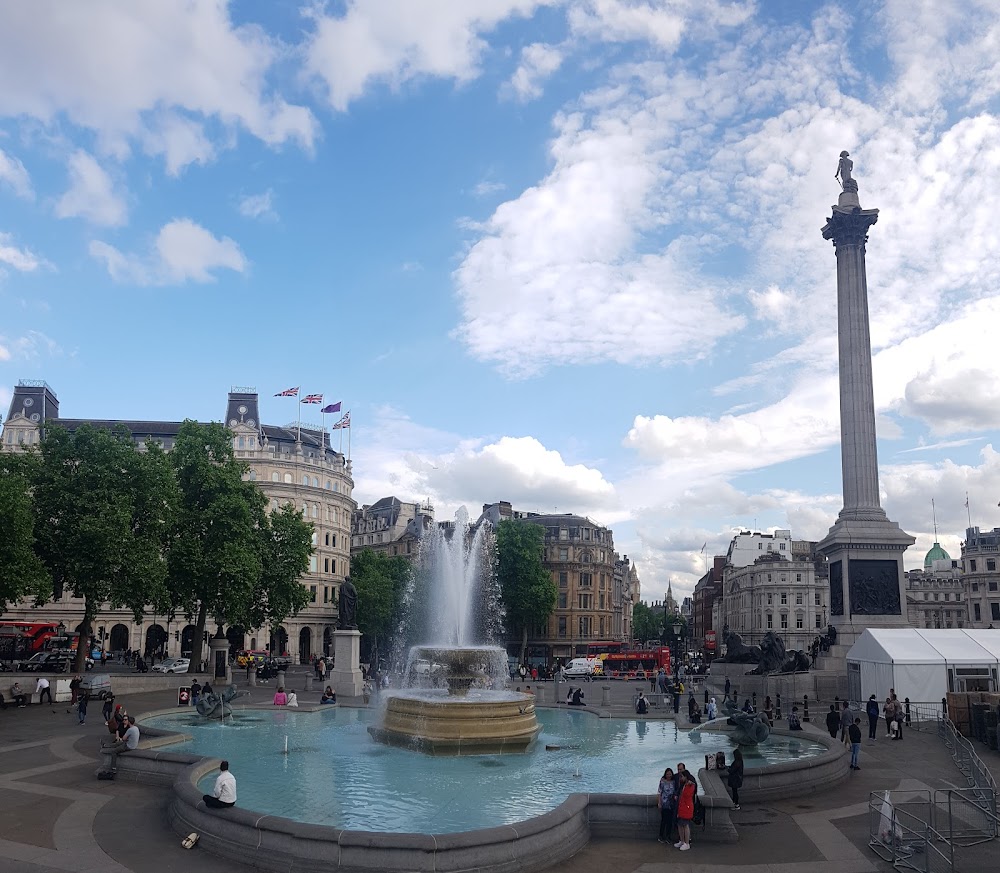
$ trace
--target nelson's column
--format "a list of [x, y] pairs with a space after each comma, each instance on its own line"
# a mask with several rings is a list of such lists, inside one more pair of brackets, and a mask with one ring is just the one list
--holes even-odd
[[831, 622], [838, 631], [838, 644], [849, 647], [867, 627], [907, 627], [903, 553], [916, 540], [888, 518], [880, 505], [865, 256], [868, 230], [878, 221], [878, 209], [861, 209], [857, 181], [852, 178], [853, 163], [843, 150], [835, 177], [839, 177], [843, 189], [821, 234], [835, 246], [837, 265], [840, 406], [844, 505], [836, 521], [817, 548], [829, 561]]

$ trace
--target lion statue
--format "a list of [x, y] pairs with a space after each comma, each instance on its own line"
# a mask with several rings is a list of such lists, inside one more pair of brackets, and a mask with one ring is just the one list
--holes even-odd
[[760, 648], [761, 656], [757, 666], [749, 675], [762, 675], [774, 673], [780, 673], [797, 672], [809, 669], [809, 658], [800, 650], [786, 651], [784, 644], [780, 637], [772, 631], [768, 631], [763, 637]]
[[757, 664], [761, 657], [761, 647], [755, 645], [751, 646], [746, 645], [739, 634], [730, 630], [727, 624], [723, 632], [723, 641], [726, 646], [726, 655], [721, 661], [727, 663]]

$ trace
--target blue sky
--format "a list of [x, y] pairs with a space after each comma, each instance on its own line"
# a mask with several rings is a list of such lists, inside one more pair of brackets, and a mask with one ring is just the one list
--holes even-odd
[[707, 553], [722, 553], [736, 527], [790, 527], [796, 537], [820, 539], [840, 509], [834, 252], [818, 233], [839, 190], [833, 176], [840, 149], [851, 150], [863, 205], [882, 209], [867, 249], [884, 506], [918, 540], [907, 563], [916, 566], [933, 539], [930, 502], [936, 499], [942, 544], [957, 554], [969, 491], [974, 524], [1000, 525], [1000, 458], [993, 450], [1000, 412], [993, 351], [1000, 324], [997, 214], [1000, 210], [1000, 14], [990, 0], [827, 3], [701, 0], [348, 0], [342, 3], [41, 1], [0, 10], [0, 409], [19, 378], [44, 378], [57, 391], [64, 416], [219, 419], [230, 385], [257, 386], [268, 422], [294, 420], [296, 404], [270, 396], [294, 384], [351, 408], [356, 497], [431, 498], [441, 516], [504, 498], [524, 510], [580, 512], [614, 527], [617, 547], [636, 559], [647, 597], [691, 589]]

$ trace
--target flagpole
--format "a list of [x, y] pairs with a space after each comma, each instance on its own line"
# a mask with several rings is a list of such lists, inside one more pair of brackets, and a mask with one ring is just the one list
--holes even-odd
[[348, 425], [348, 455], [348, 462], [351, 458], [351, 427], [352, 426]]
[[966, 493], [966, 501], [965, 503], [967, 511], [968, 516], [969, 528], [973, 527], [972, 526], [971, 519], [971, 513], [968, 490]]
[[298, 414], [297, 423], [297, 442], [301, 444], [301, 407], [302, 403], [301, 399], [297, 397]]

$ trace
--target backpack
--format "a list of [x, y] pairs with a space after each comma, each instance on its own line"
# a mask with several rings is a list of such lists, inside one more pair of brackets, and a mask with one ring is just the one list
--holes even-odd
[[699, 825], [705, 825], [705, 810], [697, 794], [694, 800], [694, 808], [693, 823]]

